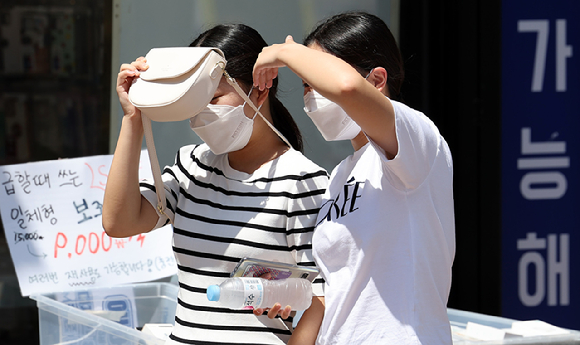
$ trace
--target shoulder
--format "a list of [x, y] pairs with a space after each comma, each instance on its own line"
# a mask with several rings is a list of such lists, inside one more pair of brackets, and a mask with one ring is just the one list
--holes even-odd
[[215, 170], [215, 165], [219, 159], [220, 156], [214, 155], [206, 144], [195, 144], [181, 147], [176, 154], [174, 164], [171, 166], [167, 166], [163, 171], [164, 174], [170, 174], [177, 180], [187, 179], [204, 171], [211, 171]]
[[205, 155], [209, 152], [211, 152], [208, 146], [204, 143], [200, 144], [196, 144], [186, 145], [179, 148], [178, 152], [178, 156], [183, 157], [194, 155], [194, 154], [200, 156]]
[[303, 196], [314, 195], [322, 195], [328, 186], [329, 176], [327, 171], [306, 157], [301, 152], [291, 149], [279, 157], [275, 167], [276, 181], [286, 181], [289, 191], [303, 193], [308, 193]]
[[[400, 102], [392, 101], [395, 110], [396, 118], [396, 130], [399, 149], [397, 156], [391, 160], [383, 160], [384, 166], [389, 172], [394, 174], [404, 185], [406, 189], [413, 189], [418, 187], [432, 174], [434, 166], [443, 166], [448, 168], [452, 166], [451, 152], [445, 140], [436, 126], [433, 121], [424, 114]], [[438, 162], [446, 162], [443, 164], [438, 164]]]
[[285, 153], [281, 156], [279, 161], [281, 166], [280, 167], [283, 174], [291, 174], [304, 176], [308, 176], [312, 175], [328, 177], [328, 172], [323, 168], [318, 165], [302, 154], [302, 153], [291, 148]]
[[190, 165], [202, 162], [206, 162], [211, 161], [212, 155], [215, 157], [207, 145], [205, 144], [195, 144], [183, 146], [178, 150], [175, 160], [175, 164], [178, 165], [190, 166]]
[[432, 126], [436, 128], [432, 120], [427, 117], [424, 113], [409, 106], [403, 103], [396, 101], [391, 100], [398, 121], [399, 120], [405, 120], [419, 122], [425, 125]]
[[414, 128], [420, 128], [422, 132], [427, 131], [439, 134], [439, 130], [431, 119], [422, 112], [410, 107], [403, 103], [396, 101], [391, 100], [391, 102], [395, 111], [396, 126], [398, 127], [402, 126]]

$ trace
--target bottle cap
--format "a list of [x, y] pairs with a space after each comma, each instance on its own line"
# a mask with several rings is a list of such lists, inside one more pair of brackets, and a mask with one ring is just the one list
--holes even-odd
[[207, 289], [207, 297], [209, 301], [219, 301], [220, 297], [220, 287], [217, 285], [210, 285]]

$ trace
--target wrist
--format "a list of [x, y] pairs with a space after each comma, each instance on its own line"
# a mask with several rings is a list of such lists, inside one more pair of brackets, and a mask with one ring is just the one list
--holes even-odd
[[287, 44], [283, 44], [279, 52], [278, 56], [278, 60], [285, 64], [286, 64], [295, 56], [300, 57], [301, 51], [302, 49], [307, 47], [300, 44], [294, 43], [285, 43]]
[[135, 133], [140, 134], [144, 133], [143, 132], [143, 125], [141, 116], [140, 112], [135, 112], [137, 113], [128, 114], [124, 114], [123, 118], [122, 119], [122, 127], [124, 127], [130, 130]]

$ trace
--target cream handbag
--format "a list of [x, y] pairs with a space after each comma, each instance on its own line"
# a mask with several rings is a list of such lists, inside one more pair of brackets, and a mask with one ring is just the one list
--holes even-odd
[[154, 179], [157, 198], [157, 211], [165, 215], [166, 201], [159, 163], [157, 157], [152, 133], [151, 120], [159, 122], [181, 121], [193, 117], [206, 107], [213, 97], [223, 74], [227, 81], [236, 91], [265, 121], [274, 132], [290, 147], [291, 146], [285, 137], [271, 124], [264, 117], [234, 79], [229, 76], [225, 70], [227, 62], [222, 51], [216, 48], [194, 47], [175, 47], [171, 48], [152, 48], [146, 56], [149, 68], [140, 74], [129, 90], [129, 99], [135, 107], [141, 110], [144, 133]]
[[177, 47], [175, 48], [155, 48], [150, 50], [146, 57], [149, 69], [141, 73], [129, 90], [129, 100], [151, 120], [159, 122], [179, 121], [188, 119], [199, 113], [211, 100], [217, 88], [226, 65], [224, 54], [219, 49], [195, 47]]

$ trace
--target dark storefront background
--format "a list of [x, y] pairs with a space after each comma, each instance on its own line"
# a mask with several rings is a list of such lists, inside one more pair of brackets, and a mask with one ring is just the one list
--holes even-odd
[[500, 213], [501, 170], [500, 121], [501, 82], [500, 49], [501, 40], [500, 1], [422, 0], [407, 0], [401, 2], [401, 49], [406, 61], [405, 101], [410, 105], [425, 112], [437, 125], [449, 144], [454, 159], [454, 190], [456, 225], [456, 255], [453, 268], [453, 279], [449, 307], [500, 316], [501, 310], [500, 298], [501, 242]]
[[[18, 1], [3, 0], [0, 4], [0, 165], [104, 154], [109, 152], [109, 128], [111, 9], [111, 0], [54, 0]], [[5, 237], [0, 223], [0, 325], [0, 344], [38, 344], [38, 312], [35, 302], [21, 296]]]

